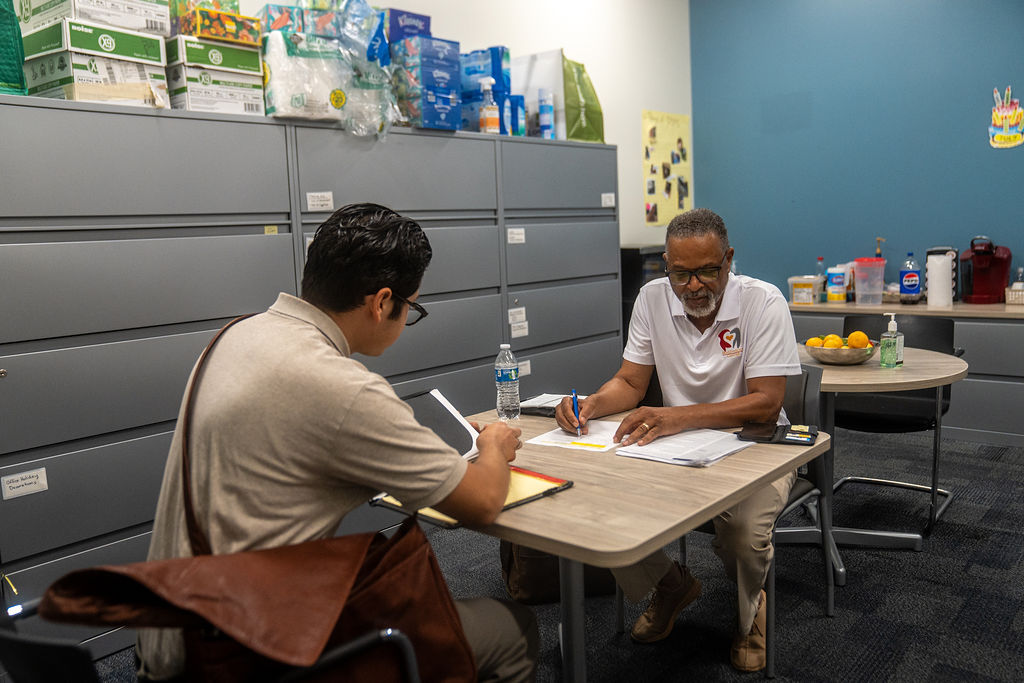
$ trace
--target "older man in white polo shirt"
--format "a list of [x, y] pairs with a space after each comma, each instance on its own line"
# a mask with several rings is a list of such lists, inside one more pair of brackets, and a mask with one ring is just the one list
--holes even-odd
[[[689, 429], [736, 427], [747, 421], [786, 422], [782, 407], [786, 376], [801, 373], [793, 325], [784, 296], [775, 286], [753, 278], [729, 274], [733, 256], [723, 219], [708, 209], [696, 209], [675, 217], [667, 229], [665, 258], [667, 277], [645, 284], [636, 300], [621, 368], [612, 379], [580, 403], [580, 424], [585, 431], [587, 420], [637, 407], [646, 393], [656, 366], [666, 408], [641, 407], [624, 418], [615, 435], [623, 444], [644, 443]], [[732, 666], [744, 672], [765, 668], [765, 613], [763, 585], [773, 555], [772, 524], [786, 502], [796, 472], [772, 483], [714, 519], [715, 532], [714, 549], [738, 589], [738, 619], [731, 654]], [[654, 587], [651, 603], [634, 625], [630, 636], [640, 642], [654, 642], [668, 637], [681, 610], [700, 596], [701, 583], [691, 572], [659, 551], [633, 566], [613, 571], [628, 598], [638, 602]], [[562, 400], [555, 417], [563, 428], [574, 432], [578, 426], [569, 399]]]

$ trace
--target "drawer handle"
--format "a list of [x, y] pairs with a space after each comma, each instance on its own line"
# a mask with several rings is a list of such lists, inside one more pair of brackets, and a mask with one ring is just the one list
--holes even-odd
[[0, 368], [0, 379], [1, 379], [7, 376], [7, 372], [6, 369], [4, 369]]

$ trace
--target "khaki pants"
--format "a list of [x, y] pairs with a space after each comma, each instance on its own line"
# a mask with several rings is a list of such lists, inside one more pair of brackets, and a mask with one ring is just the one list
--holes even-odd
[[[749, 633], [758, 607], [759, 599], [774, 553], [771, 538], [775, 521], [787, 501], [796, 473], [792, 472], [760, 490], [713, 519], [716, 534], [712, 544], [729, 578], [737, 584], [738, 610], [738, 633]], [[611, 570], [629, 601], [640, 602], [672, 567], [672, 562], [664, 552], [659, 550], [634, 565]]]
[[463, 629], [475, 658], [479, 681], [493, 682], [528, 683], [533, 681], [539, 646], [537, 624], [532, 610], [520, 604], [484, 598], [455, 600], [455, 605], [462, 623]]

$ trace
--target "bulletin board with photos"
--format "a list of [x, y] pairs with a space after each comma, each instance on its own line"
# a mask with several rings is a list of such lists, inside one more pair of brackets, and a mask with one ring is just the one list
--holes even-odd
[[645, 224], [651, 226], [666, 226], [675, 215], [693, 208], [690, 187], [692, 176], [692, 164], [690, 154], [690, 116], [645, 110], [642, 113], [642, 168]]

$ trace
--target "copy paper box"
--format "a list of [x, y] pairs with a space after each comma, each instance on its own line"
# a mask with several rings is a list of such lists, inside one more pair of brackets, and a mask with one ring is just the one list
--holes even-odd
[[255, 46], [259, 46], [260, 32], [260, 22], [258, 18], [246, 16], [234, 13], [205, 8], [197, 8], [179, 18], [178, 33], [188, 35]]
[[216, 113], [264, 115], [263, 84], [261, 75], [236, 73], [178, 63], [168, 67], [167, 72], [169, 94], [172, 108]]
[[165, 36], [169, 35], [171, 26], [168, 0], [15, 0], [15, 6], [23, 35], [41, 27], [58, 21], [63, 18], [81, 20]]
[[262, 76], [262, 65], [258, 48], [239, 45], [234, 45], [188, 36], [177, 36], [166, 40], [167, 65], [180, 64], [236, 73]]
[[26, 60], [45, 55], [66, 51], [163, 67], [166, 63], [164, 39], [153, 35], [125, 30], [78, 20], [63, 19], [58, 22], [22, 36]]
[[163, 67], [154, 65], [95, 56], [69, 51], [59, 51], [27, 60], [23, 66], [26, 76], [27, 94], [47, 98], [165, 108], [169, 106], [166, 81]]

